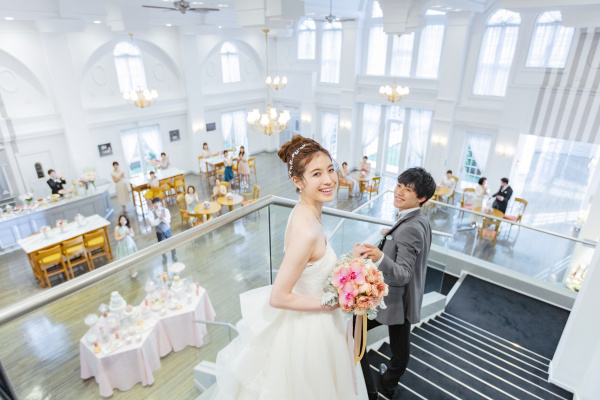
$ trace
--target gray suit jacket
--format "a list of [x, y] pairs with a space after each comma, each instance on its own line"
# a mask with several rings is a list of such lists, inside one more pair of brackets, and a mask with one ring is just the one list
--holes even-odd
[[431, 244], [432, 236], [429, 220], [419, 209], [412, 212], [399, 221], [392, 227], [391, 240], [385, 240], [382, 247], [384, 257], [379, 267], [383, 274], [385, 282], [389, 285], [389, 294], [384, 298], [387, 308], [379, 310], [376, 320], [382, 324], [387, 325], [403, 324], [406, 318], [412, 324], [420, 322], [420, 312], [423, 298], [428, 256]]

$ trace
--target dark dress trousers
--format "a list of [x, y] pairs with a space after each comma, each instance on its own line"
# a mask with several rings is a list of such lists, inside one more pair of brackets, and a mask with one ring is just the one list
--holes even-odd
[[502, 212], [502, 213], [506, 213], [508, 202], [511, 197], [513, 193], [512, 188], [508, 185], [503, 187], [501, 186], [498, 192], [491, 197], [503, 196], [503, 200], [501, 201], [496, 198], [492, 206], [492, 207]]

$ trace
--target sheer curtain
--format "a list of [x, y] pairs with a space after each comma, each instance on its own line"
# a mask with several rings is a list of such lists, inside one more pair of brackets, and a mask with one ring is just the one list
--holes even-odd
[[121, 140], [126, 164], [129, 175], [133, 175], [138, 173], [142, 171], [134, 171], [134, 168], [132, 168], [132, 164], [134, 163], [136, 154], [140, 157], [139, 153], [139, 149], [137, 129], [130, 129], [121, 131]]
[[248, 149], [247, 136], [247, 128], [246, 111], [244, 110], [233, 111], [234, 140], [234, 146], [236, 149], [240, 146], [244, 146], [247, 155], [249, 151]]
[[471, 150], [472, 157], [475, 161], [479, 170], [484, 171], [486, 166], [490, 148], [491, 144], [491, 140], [490, 136], [482, 134], [471, 133], [467, 133], [467, 143]]
[[145, 73], [141, 52], [138, 46], [129, 41], [123, 41], [116, 45], [113, 52], [115, 64], [120, 90], [122, 93], [127, 91], [147, 88]]
[[240, 81], [240, 76], [239, 57], [237, 47], [231, 42], [225, 42], [221, 48], [221, 57], [223, 80], [224, 83], [231, 83]]
[[543, 12], [537, 19], [533, 36], [531, 43], [526, 66], [533, 67], [564, 68], [566, 63], [574, 32], [574, 28], [562, 26], [562, 17], [560, 11]]
[[297, 58], [307, 60], [315, 60], [316, 35], [316, 26], [314, 20], [310, 19], [305, 19], [300, 25], [298, 31], [298, 49]]
[[[445, 27], [442, 21], [437, 20], [429, 23], [425, 26], [421, 32], [421, 36], [420, 40], [416, 71], [416, 76], [420, 78], [427, 78], [438, 79], [439, 67], [444, 36]], [[435, 16], [436, 19], [443, 18], [442, 16]]]
[[377, 155], [381, 116], [381, 105], [368, 104], [364, 104], [363, 111], [362, 146], [364, 150], [364, 155], [368, 157], [371, 163], [373, 168], [376, 168], [377, 162]]
[[422, 166], [426, 152], [432, 116], [432, 112], [427, 110], [423, 110], [411, 109], [410, 113], [407, 156], [405, 166], [406, 168]]
[[151, 125], [153, 126], [140, 127], [138, 130], [142, 143], [144, 146], [144, 162], [149, 157], [160, 159], [160, 154], [163, 149], [158, 125]]
[[334, 22], [332, 23], [324, 23], [323, 30], [321, 52], [321, 74], [320, 81], [326, 83], [339, 83], [340, 75], [341, 54], [342, 40], [342, 24], [339, 22]]
[[230, 149], [233, 145], [232, 137], [233, 123], [233, 113], [229, 112], [221, 114], [222, 124], [222, 134], [225, 148]]
[[393, 76], [397, 76], [406, 77], [410, 76], [414, 39], [414, 32], [409, 34], [404, 34], [401, 36], [394, 36], [392, 50], [391, 68], [390, 73]]
[[339, 121], [339, 117], [338, 114], [325, 112], [322, 115], [322, 130], [323, 138], [322, 143], [325, 148], [329, 151], [331, 156], [335, 159], [337, 156], [337, 137]]
[[370, 30], [369, 43], [366, 73], [370, 75], [384, 75], [386, 66], [387, 46], [388, 40], [387, 35], [384, 31], [382, 26], [373, 26]]
[[482, 42], [473, 90], [474, 94], [494, 96], [504, 96], [505, 94], [517, 42], [520, 22], [520, 14], [509, 11], [500, 9], [490, 16], [487, 23]]

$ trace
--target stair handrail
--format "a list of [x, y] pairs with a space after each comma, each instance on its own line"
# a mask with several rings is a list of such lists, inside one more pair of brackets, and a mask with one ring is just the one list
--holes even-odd
[[233, 324], [224, 322], [194, 319], [193, 322], [197, 323], [201, 323], [205, 324], [210, 325], [224, 326], [228, 328], [229, 336], [229, 340], [231, 343], [232, 338], [231, 337], [231, 332], [232, 330], [236, 332], [236, 333], [240, 333], [239, 332]]

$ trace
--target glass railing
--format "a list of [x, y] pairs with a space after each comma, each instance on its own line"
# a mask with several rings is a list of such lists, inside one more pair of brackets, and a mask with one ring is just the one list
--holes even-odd
[[[178, 313], [193, 312], [188, 321], [214, 318], [221, 323], [235, 325], [241, 318], [239, 294], [272, 283], [282, 259], [285, 230], [294, 201], [268, 197], [179, 234], [168, 240], [155, 244], [128, 257], [109, 264], [0, 310], [0, 360], [19, 399], [32, 399], [50, 396], [56, 398], [98, 398], [101, 394], [119, 397], [166, 398], [196, 398], [200, 393], [194, 386], [192, 369], [203, 360], [215, 361], [217, 353], [231, 340], [227, 327], [194, 323], [198, 330], [187, 344], [202, 345], [178, 348], [176, 341], [164, 327], [155, 332], [146, 322], [155, 319], [176, 318]], [[325, 210], [323, 217], [324, 229], [337, 255], [350, 251], [354, 243], [378, 240], [379, 230], [392, 223], [336, 210]], [[105, 318], [99, 310], [102, 303], [110, 305], [112, 292], [118, 292], [127, 304], [138, 307], [132, 319], [122, 320], [118, 328], [109, 309]], [[179, 290], [163, 291], [158, 276], [166, 271], [161, 259], [164, 252], [171, 266], [173, 249], [177, 258], [186, 268], [179, 273]], [[102, 321], [90, 329], [85, 320], [92, 313]], [[150, 278], [158, 288], [152, 293], [146, 285]], [[138, 380], [149, 385], [143, 386], [132, 377], [141, 371], [145, 374]], [[130, 267], [139, 273], [135, 280], [129, 276]], [[117, 332], [122, 348], [111, 345], [117, 340]], [[346, 217], [361, 218], [351, 224]], [[110, 389], [120, 381], [118, 388]], [[196, 281], [201, 288], [196, 291]]]

